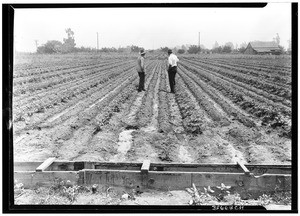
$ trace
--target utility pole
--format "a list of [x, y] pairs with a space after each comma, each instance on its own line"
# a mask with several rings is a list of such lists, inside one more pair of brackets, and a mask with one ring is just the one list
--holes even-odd
[[200, 49], [200, 31], [199, 34], [198, 45], [199, 51]]
[[97, 33], [97, 51], [98, 53], [99, 46], [98, 35], [98, 31]]
[[38, 46], [38, 40], [35, 40], [36, 50], [37, 52]]

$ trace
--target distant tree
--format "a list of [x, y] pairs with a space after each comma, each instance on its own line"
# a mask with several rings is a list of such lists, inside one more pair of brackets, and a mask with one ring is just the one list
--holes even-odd
[[116, 52], [119, 51], [115, 48], [114, 47], [110, 48], [105, 47], [101, 49], [100, 48], [100, 52]]
[[75, 49], [75, 45], [76, 45], [74, 37], [74, 32], [69, 28], [65, 30], [68, 36], [68, 37], [63, 39], [64, 42], [62, 47], [62, 51], [65, 53], [73, 52]]
[[93, 52], [94, 50], [90, 47], [85, 47], [81, 46], [80, 48], [75, 48], [75, 52]]
[[222, 48], [223, 47], [219, 46], [217, 47], [216, 47], [212, 49], [212, 53], [222, 53]]
[[242, 42], [244, 43], [240, 44], [240, 46], [237, 50], [239, 51], [237, 52], [243, 53], [244, 53], [244, 52], [246, 49], [248, 45], [246, 42]]
[[213, 44], [213, 49], [220, 47], [219, 46], [218, 42], [216, 41], [214, 45]]
[[52, 40], [51, 41], [47, 41], [47, 43], [43, 45], [38, 47], [37, 49], [37, 53], [45, 53], [49, 54], [61, 52], [62, 44], [60, 41]]
[[161, 47], [160, 50], [164, 52], [167, 52], [169, 48], [167, 47]]
[[199, 47], [196, 45], [191, 45], [187, 51], [187, 52], [191, 54], [195, 54], [200, 52], [200, 47]]
[[240, 44], [240, 48], [243, 48], [241, 47], [246, 48], [247, 48], [248, 44], [246, 42], [242, 42], [244, 43]]
[[228, 42], [224, 44], [226, 45], [224, 46], [229, 46], [231, 49], [232, 51], [234, 48], [234, 44], [232, 42]]
[[287, 52], [290, 53], [291, 53], [292, 50], [291, 45], [291, 40], [290, 39], [286, 42], [288, 42], [288, 47]]
[[117, 49], [117, 52], [121, 53], [126, 51], [126, 48], [120, 47]]
[[231, 46], [226, 45], [222, 48], [222, 52], [225, 53], [231, 53], [232, 50]]
[[140, 52], [141, 48], [142, 50], [143, 48], [138, 46], [132, 45], [131, 48], [131, 52]]
[[180, 54], [186, 53], [185, 52], [185, 50], [183, 49], [178, 49], [178, 51], [176, 51]]
[[246, 48], [247, 47], [240, 47], [238, 50], [238, 52], [243, 53], [245, 52]]
[[275, 38], [273, 38], [273, 40], [278, 46], [280, 43], [280, 38], [278, 32]]
[[280, 50], [280, 54], [283, 54], [285, 51], [284, 47], [280, 45], [278, 45], [278, 46]]

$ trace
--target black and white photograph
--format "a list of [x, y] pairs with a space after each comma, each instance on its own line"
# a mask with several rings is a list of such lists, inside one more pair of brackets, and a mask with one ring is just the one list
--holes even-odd
[[161, 212], [229, 212], [297, 212], [297, 176], [294, 171], [297, 166], [297, 143], [292, 132], [296, 128], [293, 122], [295, 95], [291, 88], [297, 86], [295, 61], [293, 49], [297, 50], [298, 38], [293, 37], [295, 14], [298, 10], [298, 4], [290, 2], [246, 3], [228, 3], [219, 4], [152, 3], [146, 4], [52, 4], [19, 4], [11, 5], [10, 24], [11, 31], [8, 57], [11, 67], [3, 79], [3, 95], [7, 93], [9, 102], [3, 103], [5, 129], [10, 134], [5, 153], [13, 169], [10, 180], [12, 206], [29, 211], [34, 209], [53, 208], [59, 206], [58, 211], [67, 207], [73, 212], [96, 208], [95, 212], [113, 212], [113, 206], [120, 212]]

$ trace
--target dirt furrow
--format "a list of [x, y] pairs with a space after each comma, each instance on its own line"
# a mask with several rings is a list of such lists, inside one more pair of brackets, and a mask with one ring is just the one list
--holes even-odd
[[149, 86], [153, 79], [156, 71], [157, 65], [155, 65], [153, 69], [152, 67], [150, 74], [149, 72], [149, 76], [147, 73], [145, 79], [145, 87], [146, 91], [143, 91], [138, 94], [138, 96], [131, 106], [129, 107], [128, 114], [124, 120], [129, 125], [135, 125], [136, 123], [136, 116], [139, 111], [141, 108], [144, 98], [149, 91]]

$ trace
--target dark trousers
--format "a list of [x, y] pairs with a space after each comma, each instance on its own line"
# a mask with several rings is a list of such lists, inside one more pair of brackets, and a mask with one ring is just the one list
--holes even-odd
[[139, 85], [138, 90], [143, 90], [144, 89], [145, 77], [145, 72], [138, 72], [139, 78]]
[[177, 68], [176, 66], [174, 67], [170, 67], [168, 71], [169, 81], [171, 92], [174, 92], [175, 88], [175, 77], [177, 72]]

